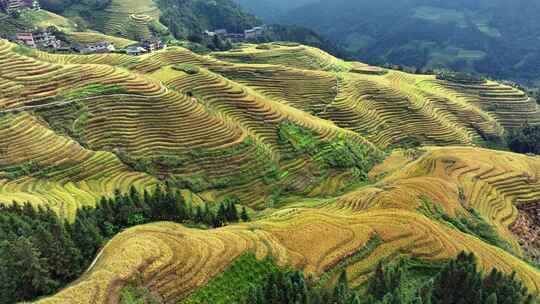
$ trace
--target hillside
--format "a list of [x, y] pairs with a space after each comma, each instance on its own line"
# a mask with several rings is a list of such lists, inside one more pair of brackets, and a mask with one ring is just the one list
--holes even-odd
[[276, 23], [283, 14], [294, 9], [301, 7], [317, 0], [299, 0], [295, 1], [281, 0], [261, 0], [257, 1], [249, 0], [234, 0], [239, 4], [251, 13], [262, 18], [265, 22]]
[[[501, 142], [506, 134], [526, 122], [540, 126], [540, 110], [535, 100], [518, 89], [493, 81], [453, 81], [430, 75], [415, 75], [342, 60], [316, 48], [294, 43], [243, 44], [239, 49], [202, 56], [178, 46], [137, 57], [120, 54], [78, 55], [53, 54], [27, 49], [0, 39], [0, 202], [11, 205], [15, 201], [53, 210], [46, 216], [68, 221], [67, 233], [87, 232], [72, 238], [85, 260], [78, 271], [62, 276], [49, 272], [51, 287], [30, 289], [34, 295], [51, 295], [38, 303], [119, 303], [134, 285], [166, 303], [202, 303], [189, 297], [210, 296], [221, 275], [231, 275], [239, 285], [243, 279], [229, 270], [250, 251], [261, 261], [271, 256], [276, 265], [298, 269], [322, 286], [332, 286], [344, 269], [351, 287], [363, 289], [377, 271], [379, 262], [389, 264], [404, 258], [436, 266], [464, 251], [475, 253], [483, 274], [495, 268], [508, 276], [512, 271], [530, 294], [540, 292], [540, 271], [532, 265], [538, 262], [534, 232], [534, 215], [529, 214], [540, 199], [540, 158], [482, 148]], [[253, 220], [197, 226], [206, 219], [174, 220], [150, 213], [130, 214], [128, 209], [144, 200], [153, 206], [171, 199], [160, 193], [163, 182], [168, 190], [180, 191], [172, 200], [186, 201], [190, 209], [215, 208], [233, 199]], [[92, 214], [113, 208], [118, 203], [118, 220]], [[21, 224], [0, 215], [1, 230]], [[3, 273], [17, 273], [15, 265], [0, 263]], [[30, 300], [36, 297], [6, 293], [4, 300], [12, 296]], [[6, 288], [17, 281], [9, 277], [0, 286]], [[228, 292], [227, 297], [241, 297], [240, 289]], [[0, 246], [7, 258], [12, 248]], [[73, 34], [81, 39], [90, 39], [86, 33]], [[25, 218], [33, 216], [24, 208]], [[7, 241], [15, 236], [6, 232]]]
[[[310, 1], [299, 7], [290, 6], [281, 13], [280, 17], [271, 17], [278, 22], [299, 25], [313, 29], [333, 41], [344, 45], [357, 59], [375, 64], [389, 63], [428, 69], [441, 68], [482, 73], [496, 79], [512, 79], [533, 85], [540, 77], [537, 67], [540, 59], [536, 50], [539, 46], [540, 23], [536, 17], [540, 11], [540, 7], [538, 1], [522, 0], [511, 2], [502, 0], [488, 1], [479, 0], [471, 1], [466, 0], [460, 1], [419, 0], [405, 1], [336, 0], [338, 1]], [[283, 7], [281, 1], [265, 1], [243, 0], [243, 4], [257, 15], [265, 17], [269, 10], [262, 3], [278, 9]]]
[[[468, 148], [429, 148], [426, 154], [415, 160], [405, 160], [403, 169], [392, 169], [393, 164], [384, 163], [378, 172], [391, 174], [372, 186], [323, 202], [309, 201], [282, 209], [252, 223], [241, 224], [210, 231], [190, 229], [172, 223], [155, 223], [126, 230], [109, 242], [98, 261], [82, 280], [53, 297], [38, 303], [59, 303], [68, 302], [89, 303], [96, 300], [100, 303], [117, 302], [119, 295], [119, 287], [116, 280], [125, 280], [136, 272], [142, 275], [143, 284], [160, 295], [165, 302], [172, 302], [203, 285], [222, 271], [244, 252], [253, 251], [259, 259], [271, 253], [279, 265], [291, 265], [317, 277], [335, 273], [335, 267], [345, 268], [352, 286], [358, 286], [365, 282], [381, 260], [389, 261], [404, 255], [432, 262], [447, 259], [462, 250], [476, 252], [484, 270], [495, 266], [507, 273], [514, 271], [529, 289], [537, 292], [540, 287], [540, 272], [503, 249], [490, 245], [475, 237], [427, 217], [416, 211], [421, 205], [423, 193], [429, 193], [429, 199], [436, 200], [445, 211], [453, 217], [468, 213], [464, 208], [474, 208], [500, 228], [502, 235], [509, 235], [505, 227], [518, 215], [512, 201], [520, 201], [520, 194], [503, 197], [519, 189], [533, 189], [534, 184], [525, 187], [525, 180], [511, 180], [515, 169], [486, 163], [479, 165], [466, 157], [471, 153], [482, 153], [482, 158], [513, 159], [521, 166], [526, 164], [530, 174], [537, 174], [540, 167], [538, 159]], [[468, 203], [463, 207], [457, 189], [463, 189]], [[355, 252], [364, 252], [368, 247], [365, 258], [353, 259]], [[374, 248], [371, 240], [375, 237], [381, 239]], [[484, 186], [498, 181], [502, 186], [488, 187]], [[504, 176], [495, 177], [496, 173], [505, 172]], [[503, 186], [510, 183], [515, 182], [516, 186]], [[530, 192], [537, 197], [540, 193]], [[401, 203], [394, 203], [393, 197]], [[494, 200], [485, 200], [491, 196]]]
[[122, 0], [88, 1], [51, 0], [45, 0], [40, 2], [43, 8], [66, 17], [76, 22], [80, 30], [93, 29], [109, 35], [123, 37], [138, 40], [154, 35], [166, 36], [171, 33], [178, 38], [185, 38], [191, 35], [201, 35], [204, 30], [212, 30], [218, 28], [225, 28], [235, 32], [243, 30], [261, 24], [257, 18], [244, 12], [240, 7], [230, 0], [208, 1], [191, 0], [187, 1], [176, 1], [162, 0], [158, 1], [144, 0], [133, 2]]

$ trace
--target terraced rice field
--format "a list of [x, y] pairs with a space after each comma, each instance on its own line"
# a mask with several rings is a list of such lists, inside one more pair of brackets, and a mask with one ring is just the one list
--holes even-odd
[[[490, 222], [507, 241], [511, 243], [516, 251], [520, 252], [519, 246], [509, 231], [509, 226], [517, 219], [517, 207], [540, 201], [540, 182], [537, 178], [540, 174], [540, 158], [524, 156], [511, 153], [463, 147], [464, 148], [427, 148], [425, 154], [417, 160], [411, 161], [405, 156], [397, 154], [372, 172], [373, 175], [387, 174], [387, 177], [371, 187], [366, 188], [353, 192], [338, 199], [336, 204], [348, 210], [358, 211], [374, 208], [390, 208], [415, 209], [419, 207], [423, 196], [444, 206], [450, 214], [464, 213], [464, 208], [472, 208], [476, 210]], [[402, 170], [396, 170], [392, 163], [399, 163]], [[408, 166], [403, 164], [409, 160]], [[472, 160], [471, 155], [476, 156]]]
[[345, 215], [311, 209], [281, 210], [267, 219], [247, 224], [241, 224], [211, 231], [192, 230], [171, 223], [159, 223], [137, 227], [123, 232], [108, 244], [95, 266], [78, 282], [53, 297], [39, 301], [39, 303], [59, 303], [63, 302], [84, 303], [98, 302], [103, 303], [116, 302], [121, 285], [118, 280], [125, 280], [137, 273], [142, 275], [145, 286], [158, 293], [169, 303], [181, 298], [222, 271], [244, 252], [252, 251], [260, 258], [272, 253], [279, 265], [291, 265], [317, 276], [333, 267], [339, 261], [361, 249], [373, 235], [377, 235], [384, 241], [368, 257], [347, 266], [347, 273], [354, 287], [364, 281], [382, 259], [390, 259], [404, 254], [430, 261], [443, 260], [455, 255], [461, 250], [469, 250], [478, 254], [480, 263], [486, 270], [494, 266], [508, 273], [515, 270], [526, 286], [535, 291], [540, 290], [540, 272], [501, 249], [486, 244], [477, 239], [430, 220], [416, 213], [397, 209], [381, 209]]
[[127, 191], [132, 184], [141, 190], [157, 183], [156, 179], [146, 174], [135, 172], [123, 164], [114, 154], [102, 151], [95, 152], [84, 148], [71, 139], [57, 134], [52, 131], [41, 121], [26, 113], [4, 115], [0, 120], [0, 144], [3, 148], [0, 157], [0, 201], [10, 202], [15, 200], [21, 202], [29, 201], [35, 205], [48, 206], [65, 218], [70, 219], [74, 218], [77, 209], [84, 205], [91, 205], [103, 195], [111, 195], [115, 189], [123, 189]]
[[94, 32], [71, 32], [68, 36], [78, 43], [84, 44], [87, 43], [94, 43], [104, 41], [108, 41], [112, 43], [116, 48], [124, 48], [130, 45], [138, 43], [135, 41], [118, 37], [105, 35], [100, 33]]
[[239, 50], [231, 52], [218, 52], [213, 54], [214, 57], [227, 61], [236, 63], [269, 64], [281, 65], [309, 70], [321, 70], [335, 72], [348, 71], [352, 69], [352, 64], [346, 62], [334, 57], [327, 53], [316, 48], [305, 46], [288, 46], [277, 43], [269, 44], [270, 49], [262, 49], [250, 44]]
[[[360, 136], [351, 131], [343, 130], [326, 121], [305, 114], [294, 107], [274, 101], [208, 70], [189, 77], [185, 73], [172, 70], [163, 64], [197, 61], [206, 64], [218, 65], [218, 61], [190, 54], [183, 50], [179, 52], [159, 52], [149, 56], [132, 65], [134, 69], [155, 71], [145, 76], [116, 67], [129, 62], [133, 57], [112, 54], [84, 56], [70, 55], [53, 55], [35, 51], [30, 58], [9, 52], [10, 45], [5, 43], [5, 66], [18, 65], [1, 76], [6, 88], [5, 101], [0, 105], [6, 112], [33, 111], [54, 125], [75, 124], [87, 146], [92, 150], [112, 152], [121, 157], [126, 155], [135, 160], [162, 157], [173, 158], [176, 163], [158, 167], [155, 175], [161, 177], [189, 178], [193, 176], [225, 182], [241, 180], [240, 175], [245, 177], [234, 188], [223, 190], [220, 196], [235, 195], [245, 200], [248, 205], [258, 206], [264, 202], [265, 193], [270, 191], [270, 185], [262, 184], [261, 180], [269, 169], [267, 156], [278, 162], [281, 153], [286, 152], [277, 143], [278, 125], [286, 119], [316, 131], [323, 138], [346, 136], [370, 146], [377, 153], [377, 149]], [[91, 96], [80, 99], [61, 98], [66, 91], [82, 90], [89, 84], [115, 85], [125, 89], [125, 94]], [[292, 174], [302, 168], [303, 161], [296, 160], [276, 164]], [[85, 113], [84, 121], [71, 111], [73, 105], [84, 105]], [[293, 184], [296, 179], [294, 175], [289, 179]], [[34, 71], [31, 75], [26, 72], [30, 69]], [[188, 97], [188, 91], [196, 96]], [[108, 61], [110, 65], [101, 64]]]
[[[274, 45], [262, 49], [250, 44], [239, 51], [201, 56], [177, 47], [138, 57], [115, 54], [80, 56], [41, 53], [19, 54], [9, 42], [0, 39], [0, 201], [29, 201], [35, 205], [49, 205], [65, 219], [71, 219], [78, 207], [94, 204], [97, 198], [133, 186], [145, 190], [166, 179], [181, 181], [206, 180], [211, 186], [196, 193], [203, 199], [215, 201], [234, 194], [245, 205], [264, 210], [278, 185], [301, 190], [280, 208], [265, 210], [256, 221], [209, 230], [198, 230], [171, 223], [154, 223], [128, 229], [109, 241], [90, 270], [79, 280], [52, 297], [41, 299], [39, 303], [117, 303], [120, 289], [136, 274], [141, 274], [144, 285], [172, 304], [211, 280], [247, 251], [255, 252], [259, 259], [271, 254], [280, 265], [290, 265], [318, 277], [343, 263], [354, 287], [368, 280], [378, 263], [405, 255], [428, 261], [447, 260], [464, 250], [476, 253], [485, 272], [494, 267], [508, 273], [514, 270], [531, 292], [540, 292], [540, 272], [520, 259], [521, 249], [508, 227], [517, 219], [517, 207], [540, 202], [540, 158], [477, 148], [485, 139], [501, 137], [506, 131], [525, 122], [539, 124], [537, 103], [516, 89], [492, 82], [479, 85], [466, 85], [436, 80], [435, 76], [412, 75], [396, 71], [383, 71], [357, 63], [345, 62], [310, 47]], [[285, 121], [302, 127], [322, 142], [344, 138], [366, 147], [372, 155], [382, 155], [392, 147], [403, 145], [425, 145], [417, 150], [396, 150], [371, 171], [369, 184], [347, 190], [351, 172], [335, 169], [323, 176], [312, 159], [304, 155], [291, 159], [291, 148], [280, 139], [280, 129]], [[418, 210], [426, 199], [438, 205], [451, 217], [464, 216], [474, 208], [511, 247], [513, 254], [426, 216]], [[382, 241], [365, 259], [350, 259], [376, 236]], [[101, 88], [114, 85], [119, 92], [87, 95], [80, 93], [95, 85]], [[142, 11], [131, 12], [134, 22], [148, 22]], [[113, 7], [123, 14], [123, 2], [114, 0]], [[111, 20], [111, 31], [124, 29]], [[269, 171], [280, 177], [268, 180]], [[155, 166], [149, 169], [145, 163], [155, 161]]]
[[132, 39], [141, 38], [148, 38], [152, 35], [149, 26], [153, 22], [158, 22], [160, 14], [158, 7], [152, 0], [137, 0], [133, 1], [121, 0], [113, 0], [103, 11], [95, 12], [95, 17], [100, 26], [99, 30], [108, 35]]
[[472, 85], [460, 84], [438, 81], [434, 81], [424, 84], [431, 88], [442, 91], [446, 94], [456, 99], [473, 105], [481, 109], [497, 119], [500, 124], [506, 128], [513, 128], [522, 126], [526, 122], [533, 125], [540, 123], [540, 109], [537, 103], [523, 92], [515, 88], [490, 81], [480, 85]]

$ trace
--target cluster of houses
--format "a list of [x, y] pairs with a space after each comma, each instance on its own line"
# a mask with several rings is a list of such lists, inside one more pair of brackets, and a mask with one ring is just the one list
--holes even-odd
[[103, 41], [99, 42], [82, 44], [75, 45], [72, 49], [76, 52], [83, 54], [94, 54], [116, 52], [125, 52], [126, 54], [136, 56], [144, 54], [153, 52], [167, 47], [164, 43], [160, 39], [154, 38], [143, 40], [143, 41], [135, 45], [129, 46], [122, 50], [117, 50], [113, 44], [107, 41]]
[[[12, 36], [0, 36], [0, 38], [4, 38], [32, 48], [51, 50], [57, 52], [66, 52], [64, 53], [75, 52], [85, 54], [107, 53], [117, 51], [114, 45], [107, 41], [69, 45], [57, 39], [53, 33], [47, 29], [35, 29], [18, 32]], [[124, 51], [130, 55], [139, 55], [152, 52], [167, 47], [162, 41], [156, 38], [146, 39], [135, 45], [127, 47]], [[23, 9], [31, 9], [40, 10], [40, 6], [38, 0], [0, 0], [0, 12], [10, 13], [15, 11], [19, 11]]]
[[[57, 39], [53, 33], [46, 29], [35, 29], [16, 33], [16, 35], [12, 37], [6, 37], [10, 40], [29, 47], [39, 49], [45, 49], [57, 52], [66, 52], [64, 53], [74, 52], [82, 54], [94, 54], [115, 52], [117, 51], [116, 47], [109, 41], [103, 41], [91, 43], [68, 45]], [[153, 52], [165, 48], [166, 46], [160, 39], [154, 38], [146, 39], [135, 45], [129, 46], [123, 50], [118, 50], [120, 52], [124, 52], [129, 55], [140, 55]]]
[[130, 46], [128, 46], [125, 50], [126, 54], [136, 56], [141, 55], [146, 53], [150, 53], [158, 50], [166, 48], [166, 44], [161, 40], [156, 38], [150, 38], [152, 39], [148, 39], [144, 40], [138, 44]]
[[231, 39], [235, 41], [247, 40], [254, 39], [263, 35], [264, 31], [268, 29], [266, 25], [254, 27], [246, 30], [242, 33], [230, 33], [225, 29], [217, 29], [213, 31], [209, 31], [207, 30], [202, 33], [208, 37], [212, 37], [217, 36], [221, 38], [227, 38]]
[[27, 8], [39, 10], [40, 8], [39, 2], [36, 0], [0, 0], [0, 11], [2, 11], [8, 13], [19, 10]]
[[32, 48], [40, 48], [38, 49], [47, 48], [58, 49], [62, 47], [62, 43], [57, 39], [54, 34], [47, 30], [35, 30], [31, 31], [27, 31], [21, 32], [16, 33], [14, 40], [22, 44]]

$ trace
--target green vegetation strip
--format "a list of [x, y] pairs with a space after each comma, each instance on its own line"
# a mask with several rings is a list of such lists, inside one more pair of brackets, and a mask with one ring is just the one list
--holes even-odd
[[241, 303], [247, 297], [252, 286], [258, 286], [263, 285], [272, 273], [280, 272], [280, 268], [275, 264], [272, 258], [268, 257], [262, 260], [258, 260], [253, 253], [249, 252], [241, 256], [226, 270], [220, 275], [212, 280], [206, 285], [195, 292], [179, 303], [182, 304], [200, 304], [205, 303], [220, 304]]
[[419, 211], [427, 217], [442, 223], [460, 231], [477, 237], [489, 244], [499, 247], [513, 254], [513, 251], [511, 245], [501, 238], [496, 231], [493, 226], [486, 222], [484, 218], [473, 209], [468, 210], [470, 214], [467, 216], [460, 216], [453, 218], [448, 215], [441, 206], [426, 199], [424, 199], [420, 208]]

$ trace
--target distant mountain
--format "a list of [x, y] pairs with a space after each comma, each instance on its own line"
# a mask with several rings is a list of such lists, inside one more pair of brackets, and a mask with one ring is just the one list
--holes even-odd
[[[377, 64], [390, 63], [427, 68], [449, 68], [457, 70], [483, 73], [495, 78], [510, 78], [522, 81], [531, 81], [540, 78], [540, 20], [540, 1], [524, 0], [511, 1], [501, 0], [463, 0], [453, 1], [431, 0], [342, 0], [324, 1], [316, 0], [284, 12], [277, 20], [284, 23], [301, 25], [314, 29], [334, 41], [345, 45], [358, 59]], [[246, 7], [257, 8], [273, 3], [275, 8], [279, 9], [284, 1], [279, 0], [271, 1], [240, 0]]]
[[233, 0], [252, 13], [262, 18], [266, 22], [273, 23], [277, 21], [283, 14], [307, 4], [312, 3], [318, 0], [299, 0], [295, 1], [285, 0]]

